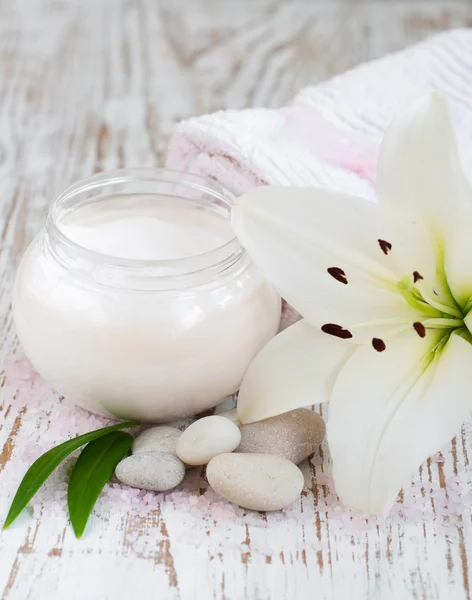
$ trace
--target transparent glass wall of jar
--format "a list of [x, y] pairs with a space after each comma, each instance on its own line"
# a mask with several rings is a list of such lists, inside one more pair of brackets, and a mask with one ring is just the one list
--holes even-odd
[[194, 176], [162, 169], [105, 172], [78, 183], [64, 191], [51, 206], [45, 227], [28, 248], [18, 270], [14, 289], [13, 316], [22, 347], [36, 369], [66, 399], [94, 412], [123, 419], [162, 422], [197, 413], [213, 406], [237, 390], [247, 366], [255, 355], [277, 331], [280, 319], [280, 298], [264, 280], [234, 236], [218, 247], [197, 255], [170, 260], [152, 260], [109, 255], [91, 250], [68, 237], [65, 225], [78, 211], [90, 206], [106, 208], [110, 199], [161, 204], [173, 199], [188, 209], [213, 213], [229, 220], [233, 196], [213, 182]]

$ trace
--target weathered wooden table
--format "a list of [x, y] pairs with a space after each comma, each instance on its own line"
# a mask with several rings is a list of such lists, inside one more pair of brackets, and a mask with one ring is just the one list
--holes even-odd
[[[73, 181], [106, 168], [162, 165], [171, 128], [178, 119], [217, 109], [284, 105], [299, 88], [340, 72], [360, 62], [403, 47], [439, 30], [472, 24], [472, 4], [450, 0], [377, 2], [312, 0], [141, 0], [4, 0], [0, 2], [0, 275], [1, 361], [14, 351], [17, 344], [9, 312], [13, 275], [23, 250], [42, 224], [47, 207], [57, 192]], [[471, 515], [448, 525], [447, 518], [435, 519], [439, 503], [431, 500], [431, 517], [417, 522], [396, 517], [360, 533], [340, 526], [329, 511], [329, 489], [318, 480], [322, 466], [306, 465], [308, 489], [290, 517], [261, 526], [260, 522], [199, 520], [164, 504], [146, 517], [127, 517], [126, 513], [97, 516], [83, 540], [77, 542], [63, 514], [24, 518], [0, 537], [0, 591], [3, 599], [92, 600], [135, 598], [221, 600], [388, 598], [470, 599]], [[19, 449], [15, 446], [28, 413], [3, 387], [0, 409], [0, 477], [4, 476]], [[467, 436], [463, 433], [444, 454], [445, 463], [430, 461], [422, 468], [417, 480], [441, 490], [455, 473], [468, 471]], [[139, 544], [142, 536], [152, 543]]]

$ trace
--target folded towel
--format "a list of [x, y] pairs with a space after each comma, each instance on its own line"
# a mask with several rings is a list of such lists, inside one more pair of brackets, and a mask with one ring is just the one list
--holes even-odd
[[466, 170], [472, 170], [472, 30], [456, 30], [440, 34], [406, 50], [360, 66], [327, 82], [305, 89], [297, 95], [291, 107], [277, 110], [251, 109], [240, 111], [223, 111], [187, 120], [177, 125], [169, 147], [167, 166], [214, 178], [237, 195], [257, 185], [271, 184], [319, 186], [352, 193], [371, 199], [375, 197], [373, 185], [377, 152], [384, 130], [395, 114], [405, 105], [428, 91], [437, 90], [446, 94], [451, 101], [453, 117], [457, 129], [461, 154]]

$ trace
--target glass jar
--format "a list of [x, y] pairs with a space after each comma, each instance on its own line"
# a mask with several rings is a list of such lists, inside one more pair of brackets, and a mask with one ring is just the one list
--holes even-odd
[[254, 266], [236, 238], [206, 252], [192, 256], [162, 260], [131, 258], [97, 252], [71, 239], [65, 225], [77, 211], [99, 206], [105, 210], [110, 200], [154, 203], [157, 207], [172, 200], [200, 215], [210, 213], [229, 220], [233, 196], [214, 182], [191, 175], [163, 169], [138, 169], [100, 174], [76, 184], [61, 193], [49, 210], [45, 229], [37, 236], [25, 253], [17, 273], [13, 302], [13, 317], [22, 347], [36, 369], [52, 386], [69, 400], [93, 412], [123, 419], [162, 422], [194, 414], [214, 406], [227, 396], [237, 391], [247, 366], [259, 350], [276, 334], [280, 319], [280, 299]]

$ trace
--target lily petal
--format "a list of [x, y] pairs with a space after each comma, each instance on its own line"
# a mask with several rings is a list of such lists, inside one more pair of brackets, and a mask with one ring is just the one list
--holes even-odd
[[398, 290], [398, 283], [406, 279], [412, 283], [416, 273], [421, 275], [420, 283], [432, 289], [436, 270], [435, 255], [428, 235], [419, 223], [412, 218], [398, 219], [389, 211], [373, 203], [352, 196], [310, 188], [291, 188], [270, 186], [255, 189], [239, 199], [233, 210], [232, 220], [235, 231], [251, 257], [284, 298], [313, 325], [335, 324], [350, 330], [354, 343], [370, 342], [373, 337], [381, 338], [388, 337], [422, 317], [421, 313], [409, 306]]
[[328, 401], [335, 379], [341, 367], [356, 348], [338, 339], [329, 337], [302, 320], [291, 326], [272, 339], [253, 360], [246, 373], [240, 389], [237, 408], [239, 419], [244, 423], [252, 422], [308, 405]]
[[382, 143], [379, 158], [377, 182], [379, 202], [395, 210], [402, 210], [408, 214], [414, 212], [427, 220], [434, 231], [441, 239], [449, 227], [451, 215], [462, 206], [472, 205], [471, 187], [465, 176], [460, 163], [455, 136], [449, 113], [447, 99], [438, 93], [432, 93], [416, 101], [397, 116], [387, 130]]
[[457, 303], [464, 309], [472, 296], [472, 238], [471, 234], [472, 228], [472, 206], [470, 210], [463, 210], [457, 213], [454, 224], [445, 239], [444, 252], [444, 265], [447, 281], [451, 291]]
[[472, 395], [470, 391], [472, 384], [472, 344], [453, 332], [441, 350], [436, 348], [448, 338], [440, 339], [441, 333], [429, 332], [423, 340], [408, 331], [393, 340], [387, 353], [378, 354], [365, 347], [359, 348], [341, 371], [334, 388], [329, 411], [328, 440], [333, 460], [333, 473], [337, 492], [342, 502], [363, 512], [386, 517], [401, 487], [408, 483], [413, 473], [425, 459], [449, 441], [468, 417], [472, 408]]

